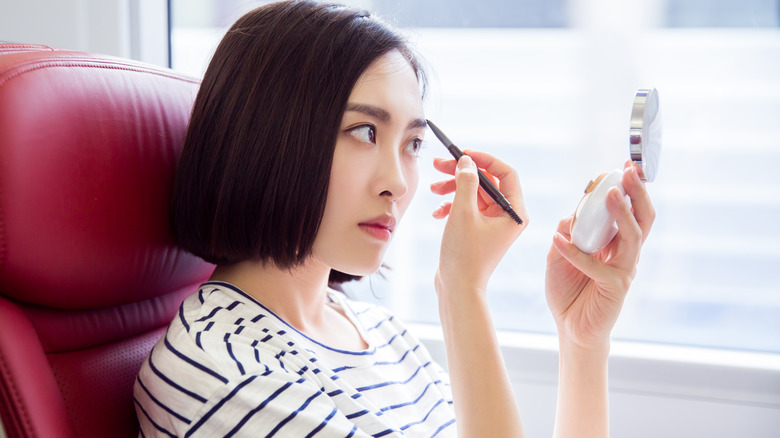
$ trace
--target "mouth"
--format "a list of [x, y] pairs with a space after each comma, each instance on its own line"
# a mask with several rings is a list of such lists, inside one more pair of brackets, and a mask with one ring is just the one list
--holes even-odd
[[395, 217], [388, 215], [383, 215], [358, 224], [359, 227], [368, 234], [377, 239], [385, 242], [389, 241], [395, 228], [396, 222]]

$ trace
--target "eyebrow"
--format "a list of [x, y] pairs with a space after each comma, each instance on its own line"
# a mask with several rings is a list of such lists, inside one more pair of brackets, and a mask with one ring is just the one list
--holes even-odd
[[[377, 119], [384, 123], [388, 123], [392, 117], [389, 112], [381, 108], [372, 105], [353, 103], [348, 103], [345, 111], [353, 111], [365, 114]], [[417, 118], [419, 119], [414, 119], [407, 125], [407, 129], [423, 128], [427, 126], [427, 123], [425, 119]]]

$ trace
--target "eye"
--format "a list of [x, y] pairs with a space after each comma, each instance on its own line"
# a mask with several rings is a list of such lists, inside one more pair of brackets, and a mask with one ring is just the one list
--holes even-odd
[[366, 143], [376, 144], [376, 130], [374, 126], [370, 125], [363, 125], [356, 127], [349, 130], [350, 134], [359, 140]]
[[415, 157], [418, 157], [420, 152], [423, 147], [423, 141], [418, 138], [413, 138], [410, 142], [406, 144], [404, 148], [405, 152]]

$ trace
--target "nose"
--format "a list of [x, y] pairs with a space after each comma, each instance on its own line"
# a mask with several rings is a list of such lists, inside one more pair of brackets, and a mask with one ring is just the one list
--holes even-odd
[[402, 162], [402, 157], [395, 153], [388, 154], [385, 158], [378, 163], [377, 178], [377, 191], [380, 196], [389, 198], [391, 200], [395, 201], [405, 196], [409, 189], [405, 169]]

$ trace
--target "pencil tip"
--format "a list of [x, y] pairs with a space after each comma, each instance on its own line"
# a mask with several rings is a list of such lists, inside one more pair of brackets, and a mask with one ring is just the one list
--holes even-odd
[[509, 214], [512, 218], [518, 225], [522, 225], [523, 223], [522, 219], [519, 217], [515, 211], [510, 209], [508, 212]]

